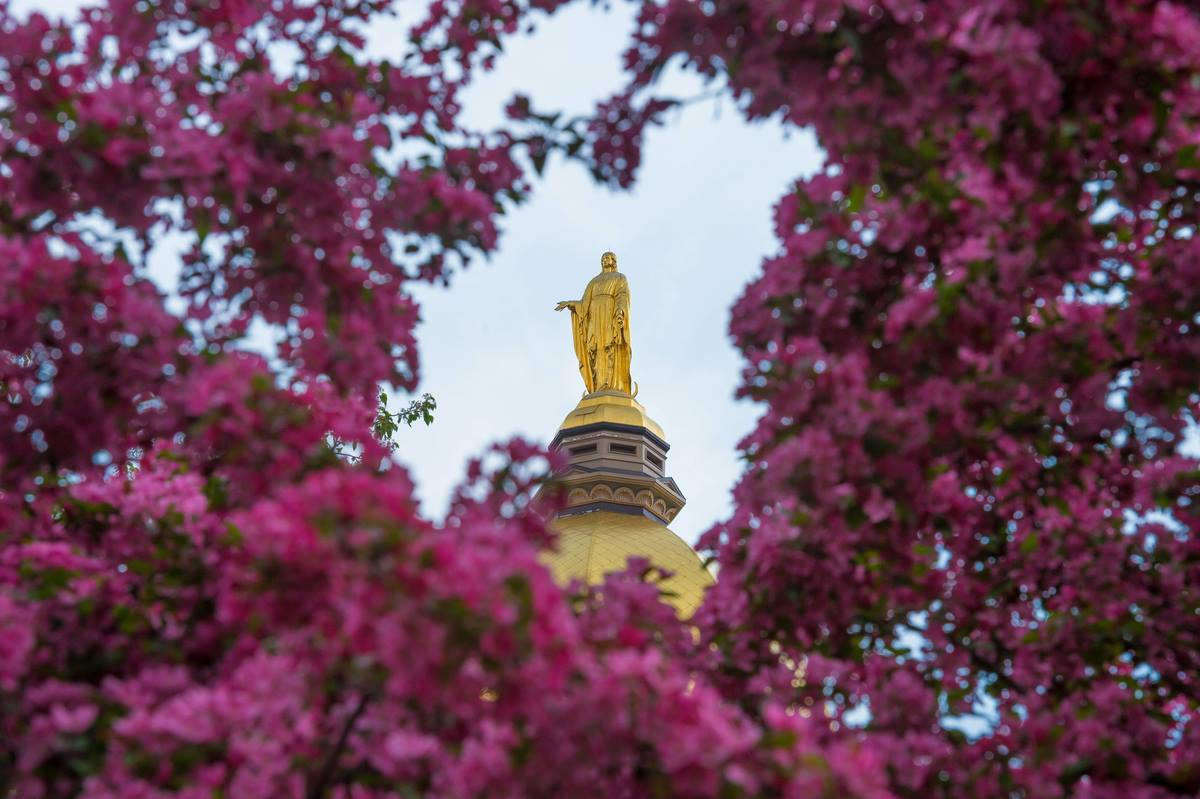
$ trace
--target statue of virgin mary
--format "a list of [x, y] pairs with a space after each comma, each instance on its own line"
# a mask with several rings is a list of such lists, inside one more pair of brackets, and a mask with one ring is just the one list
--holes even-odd
[[615, 391], [631, 395], [632, 385], [630, 372], [631, 354], [630, 324], [629, 320], [630, 294], [626, 277], [617, 270], [617, 259], [613, 252], [605, 252], [601, 258], [602, 271], [589, 282], [581, 299], [559, 302], [554, 310], [571, 309], [574, 348], [579, 364], [579, 369], [589, 394], [601, 391]]

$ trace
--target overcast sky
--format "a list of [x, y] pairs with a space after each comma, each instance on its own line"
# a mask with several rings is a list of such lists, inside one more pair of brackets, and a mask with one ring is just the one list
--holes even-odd
[[[438, 404], [434, 425], [399, 432], [399, 456], [414, 474], [426, 512], [440, 518], [467, 459], [495, 441], [519, 435], [546, 443], [584, 392], [571, 345], [568, 314], [553, 311], [557, 300], [578, 298], [606, 249], [615, 251], [632, 289], [633, 377], [648, 413], [664, 427], [671, 446], [667, 466], [689, 501], [671, 527], [690, 541], [730, 510], [730, 491], [740, 470], [735, 443], [751, 429], [758, 409], [734, 398], [741, 362], [727, 335], [729, 306], [776, 243], [770, 229], [770, 207], [796, 176], [817, 169], [821, 155], [811, 135], [785, 135], [778, 125], [747, 125], [727, 100], [699, 102], [671, 115], [669, 125], [649, 131], [637, 185], [631, 192], [617, 193], [595, 186], [582, 167], [553, 161], [528, 202], [506, 218], [498, 254], [453, 278], [451, 288], [419, 287], [423, 321], [418, 331], [423, 367], [421, 391], [434, 394]], [[536, 34], [511, 40], [495, 71], [481, 78], [464, 97], [464, 122], [481, 127], [500, 124], [503, 104], [517, 90], [531, 95], [537, 108], [581, 112], [622, 86], [619, 52], [631, 29], [634, 7], [620, 4], [608, 12], [580, 3], [539, 24]], [[370, 30], [371, 49], [380, 55], [401, 51], [410, 17]], [[698, 94], [703, 86], [680, 74], [669, 74], [666, 87], [679, 97]], [[25, 1], [16, 5], [62, 13], [76, 3]], [[169, 258], [161, 258], [157, 271], [170, 271]]]
[[[557, 300], [577, 298], [598, 269], [601, 252], [612, 249], [631, 285], [632, 374], [647, 412], [664, 427], [671, 447], [667, 465], [689, 501], [671, 527], [690, 541], [730, 510], [730, 491], [740, 471], [735, 445], [752, 427], [758, 409], [734, 398], [741, 362], [727, 335], [729, 306], [775, 245], [769, 209], [798, 173], [816, 170], [821, 156], [811, 136], [784, 136], [778, 125], [746, 125], [727, 99], [722, 106], [708, 100], [672, 114], [668, 126], [650, 130], [636, 187], [622, 194], [595, 186], [581, 166], [554, 162], [528, 202], [507, 219], [498, 255], [455, 277], [450, 288], [420, 291], [424, 321], [418, 333], [424, 366], [422, 388], [438, 399], [437, 419], [430, 428], [402, 431], [400, 453], [416, 476], [427, 511], [440, 515], [466, 458], [494, 440], [517, 434], [547, 442], [584, 391], [572, 348], [568, 314], [552, 311]], [[532, 95], [537, 107], [583, 112], [622, 85], [619, 54], [632, 26], [632, 6], [619, 5], [608, 13], [579, 3], [540, 25], [534, 36], [513, 41], [495, 70], [474, 86], [463, 102], [470, 122], [498, 121], [503, 102], [517, 89]], [[700, 83], [675, 75], [668, 87], [680, 97], [702, 91]]]

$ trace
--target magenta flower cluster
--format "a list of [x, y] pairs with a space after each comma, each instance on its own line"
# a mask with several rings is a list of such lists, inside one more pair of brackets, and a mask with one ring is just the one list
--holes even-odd
[[[115, 0], [62, 23], [0, 7], [0, 683], [0, 791], [4, 796], [181, 799], [606, 796], [887, 795], [879, 759], [854, 739], [836, 737], [822, 718], [782, 699], [747, 706], [723, 693], [699, 660], [699, 639], [660, 598], [653, 569], [639, 562], [596, 589], [557, 586], [537, 557], [554, 540], [530, 501], [551, 463], [546, 452], [512, 441], [473, 465], [446, 521], [436, 525], [420, 517], [408, 477], [370, 433], [380, 381], [411, 388], [418, 379], [411, 280], [435, 280], [495, 247], [499, 218], [528, 192], [528, 164], [549, 152], [545, 140], [521, 131], [476, 131], [459, 124], [457, 94], [517, 23], [516, 9], [500, 4], [480, 10], [437, 3], [391, 61], [372, 60], [363, 50], [362, 30], [390, 9], [379, 2], [158, 2]], [[250, 353], [243, 343], [254, 324], [276, 335], [271, 358]], [[150, 278], [172, 252], [184, 265], [170, 292]]]
[[[658, 70], [673, 58], [726, 87], [747, 117], [813, 127], [828, 159], [820, 174], [797, 181], [774, 209], [779, 249], [733, 307], [731, 330], [746, 359], [742, 393], [764, 404], [766, 413], [741, 445], [748, 467], [735, 492], [738, 511], [702, 539], [720, 557], [720, 579], [699, 617], [728, 695], [748, 704], [781, 700], [818, 709], [857, 731], [884, 763], [891, 790], [901, 796], [1159, 798], [1200, 794], [1200, 520], [1194, 422], [1200, 403], [1200, 16], [1193, 4], [1107, 0], [1101, 2], [669, 0], [644, 6], [628, 61], [637, 85], [651, 88]], [[808, 666], [803, 683], [793, 680], [792, 661]]]
[[[1200, 190], [1200, 15], [1188, 4], [1148, 0], [669, 0], [643, 4], [625, 61], [631, 80], [582, 121], [534, 111], [529, 97], [513, 99], [507, 130], [473, 131], [459, 121], [459, 92], [536, 15], [556, 10], [558, 0], [434, 0], [387, 62], [364, 52], [363, 30], [393, 8], [383, 1], [115, 0], [61, 23], [0, 8], [0, 794], [24, 797], [383, 799], [393, 797], [1064, 797], [1162, 799], [1200, 794], [1200, 550], [1196, 537], [1200, 473], [1184, 442], [1200, 405], [1200, 256], [1195, 231]], [[473, 462], [443, 524], [421, 518], [408, 477], [370, 433], [377, 384], [418, 384], [412, 280], [438, 280], [496, 247], [500, 221], [555, 153], [584, 161], [599, 180], [625, 187], [635, 179], [643, 138], [676, 101], [655, 94], [657, 77], [673, 62], [701, 72], [751, 119], [814, 126], [828, 159], [821, 173], [795, 182], [775, 208], [779, 249], [734, 306], [731, 330], [746, 359], [744, 391], [766, 410], [746, 440], [735, 515], [704, 535], [721, 577], [692, 623], [681, 623], [658, 595], [656, 570], [641, 561], [597, 587], [556, 587], [537, 555], [554, 541], [532, 499], [553, 458], [516, 440]], [[150, 277], [162, 250], [177, 249], [184, 267], [169, 297]], [[247, 352], [246, 333], [262, 323], [277, 336], [271, 359]]]

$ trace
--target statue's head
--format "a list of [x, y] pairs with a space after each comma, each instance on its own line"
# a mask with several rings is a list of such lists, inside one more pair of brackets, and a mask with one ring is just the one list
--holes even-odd
[[617, 267], [617, 259], [614, 253], [610, 251], [605, 251], [601, 257], [601, 265], [604, 272], [616, 271]]

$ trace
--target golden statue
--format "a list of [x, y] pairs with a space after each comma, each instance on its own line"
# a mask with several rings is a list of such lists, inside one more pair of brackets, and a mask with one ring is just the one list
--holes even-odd
[[630, 294], [626, 277], [617, 271], [617, 259], [613, 252], [605, 252], [601, 258], [602, 271], [589, 282], [580, 300], [563, 301], [556, 304], [556, 312], [568, 307], [571, 313], [574, 347], [585, 386], [589, 394], [600, 391], [615, 391], [630, 395], [633, 389], [630, 373], [631, 347], [629, 314]]

